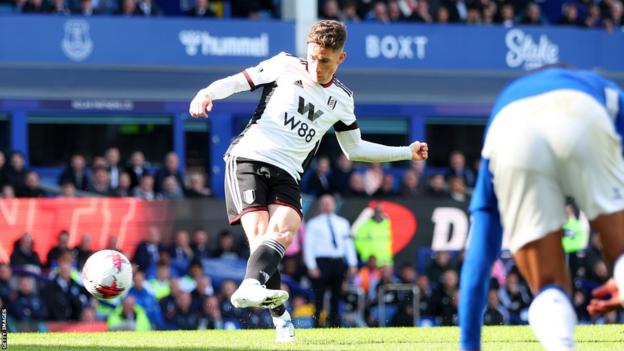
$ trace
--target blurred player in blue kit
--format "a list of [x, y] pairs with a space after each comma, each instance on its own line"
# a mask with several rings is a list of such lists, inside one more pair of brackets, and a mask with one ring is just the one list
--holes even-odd
[[[578, 71], [561, 68], [546, 68], [514, 81], [499, 95], [486, 128], [479, 175], [470, 206], [472, 222], [465, 261], [462, 269], [459, 313], [461, 332], [461, 349], [466, 350], [480, 350], [480, 336], [492, 265], [500, 250], [504, 233], [519, 270], [527, 281], [534, 297], [528, 312], [529, 323], [537, 338], [546, 350], [575, 350], [574, 332], [577, 319], [570, 300], [571, 284], [561, 242], [565, 219], [565, 196], [572, 196], [600, 235], [607, 264], [613, 269], [613, 279], [596, 291], [588, 309], [593, 314], [619, 307], [624, 299], [618, 292], [624, 290], [624, 160], [622, 152], [622, 138], [624, 134], [624, 95], [617, 85], [590, 71]], [[612, 293], [611, 300], [599, 300], [608, 293]]]

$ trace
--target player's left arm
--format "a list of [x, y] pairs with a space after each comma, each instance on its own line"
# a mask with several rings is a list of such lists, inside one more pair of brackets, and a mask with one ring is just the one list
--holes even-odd
[[411, 145], [398, 147], [385, 145], [366, 141], [361, 138], [361, 132], [355, 121], [350, 125], [346, 126], [343, 122], [339, 122], [334, 125], [337, 139], [342, 150], [348, 159], [353, 161], [372, 162], [386, 162], [404, 160], [426, 160], [428, 157], [428, 146], [425, 142], [414, 141]]

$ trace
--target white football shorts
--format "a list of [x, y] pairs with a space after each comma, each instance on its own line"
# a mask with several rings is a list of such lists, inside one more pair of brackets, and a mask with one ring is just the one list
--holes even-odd
[[590, 221], [602, 214], [608, 214], [624, 209], [624, 164], [621, 141], [605, 108], [588, 94], [579, 91], [566, 89], [553, 91], [513, 102], [501, 109], [491, 125], [481, 155], [489, 160], [502, 223], [505, 231], [505, 240], [513, 254], [527, 243], [537, 240], [562, 227], [566, 220], [564, 209], [565, 196], [572, 196]]

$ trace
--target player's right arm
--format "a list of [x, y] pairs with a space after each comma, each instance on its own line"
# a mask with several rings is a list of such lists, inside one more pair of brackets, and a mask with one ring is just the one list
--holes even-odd
[[492, 266], [501, 248], [503, 231], [497, 206], [497, 201], [491, 180], [492, 176], [489, 170], [489, 160], [482, 160], [480, 169], [471, 204], [471, 225], [468, 245], [461, 273], [459, 307], [460, 339], [461, 350], [480, 350], [481, 328], [483, 321], [483, 315], [486, 305]]
[[237, 74], [215, 81], [207, 87], [199, 90], [191, 102], [189, 108], [189, 112], [194, 118], [203, 117], [208, 117], [208, 113], [212, 110], [213, 101], [226, 98], [233, 94], [245, 91], [253, 90], [258, 86], [275, 81], [278, 77], [288, 59], [288, 55], [283, 52], [263, 62], [254, 67], [248, 68]]

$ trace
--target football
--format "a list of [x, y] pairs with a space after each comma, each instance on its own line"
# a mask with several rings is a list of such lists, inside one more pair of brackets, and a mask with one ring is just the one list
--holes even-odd
[[130, 261], [120, 252], [113, 250], [101, 250], [90, 256], [85, 263], [81, 273], [84, 286], [94, 297], [103, 300], [111, 300], [120, 296], [130, 288], [132, 281], [132, 267]]

